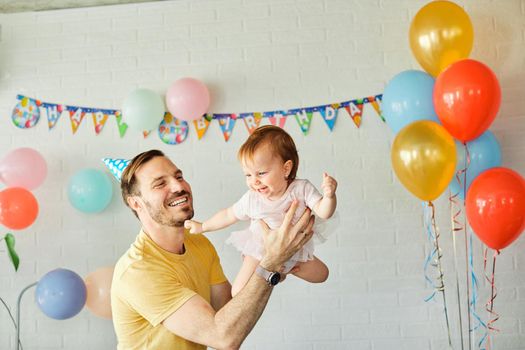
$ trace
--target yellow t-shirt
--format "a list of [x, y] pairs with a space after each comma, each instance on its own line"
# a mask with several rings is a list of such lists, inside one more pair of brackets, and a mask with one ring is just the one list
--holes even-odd
[[198, 294], [210, 303], [210, 286], [227, 281], [221, 267], [219, 258], [213, 246], [206, 237], [199, 235], [191, 235], [186, 232], [184, 241], [185, 253], [180, 255], [168, 252], [161, 248], [146, 234], [141, 230], [136, 240], [116, 264], [112, 282], [111, 297], [113, 323], [118, 340], [118, 349], [168, 349], [189, 350], [206, 349], [206, 347], [186, 340], [169, 331], [161, 323], [193, 296]]

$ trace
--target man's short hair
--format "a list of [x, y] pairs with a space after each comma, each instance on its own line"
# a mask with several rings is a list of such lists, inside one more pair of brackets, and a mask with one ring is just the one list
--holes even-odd
[[[156, 157], [165, 157], [165, 155], [162, 151], [158, 150], [150, 150], [145, 152], [141, 153], [134, 157], [128, 165], [124, 170], [121, 176], [121, 192], [124, 203], [129, 207], [128, 200], [127, 202], [128, 197], [136, 195], [141, 195], [137, 185], [137, 180], [135, 174], [138, 169], [144, 164], [148, 162], [152, 159]], [[138, 217], [137, 213], [132, 209], [135, 216]]]

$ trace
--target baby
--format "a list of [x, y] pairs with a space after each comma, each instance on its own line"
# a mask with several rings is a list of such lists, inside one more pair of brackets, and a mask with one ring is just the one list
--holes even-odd
[[[232, 295], [236, 295], [244, 286], [254, 272], [264, 254], [263, 245], [263, 230], [258, 221], [263, 219], [270, 228], [277, 228], [282, 223], [285, 213], [295, 199], [299, 206], [292, 223], [297, 221], [307, 206], [320, 218], [328, 219], [334, 214], [337, 202], [336, 195], [337, 181], [324, 172], [321, 186], [323, 195], [306, 179], [296, 179], [299, 160], [298, 154], [293, 140], [282, 128], [269, 125], [260, 127], [253, 132], [239, 150], [238, 157], [241, 163], [249, 190], [232, 206], [218, 212], [210, 218], [201, 223], [193, 220], [187, 220], [184, 225], [193, 234], [220, 230], [241, 220], [251, 220], [249, 229], [232, 233], [227, 242], [235, 246], [243, 254], [243, 264], [232, 285]], [[282, 272], [286, 273], [290, 272], [301, 279], [314, 283], [324, 282], [328, 276], [328, 267], [314, 255], [314, 244], [311, 240], [285, 264]], [[319, 235], [318, 231], [313, 235]]]

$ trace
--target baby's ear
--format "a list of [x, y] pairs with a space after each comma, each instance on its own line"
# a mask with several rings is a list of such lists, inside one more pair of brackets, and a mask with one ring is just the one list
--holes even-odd
[[284, 164], [284, 168], [287, 175], [288, 177], [290, 173], [293, 166], [293, 161], [291, 160], [287, 160]]

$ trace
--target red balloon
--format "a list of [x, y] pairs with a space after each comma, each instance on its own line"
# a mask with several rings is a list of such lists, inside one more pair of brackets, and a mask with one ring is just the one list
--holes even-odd
[[23, 229], [31, 225], [35, 220], [38, 214], [38, 204], [36, 199], [31, 192], [23, 188], [13, 187], [15, 188], [8, 188], [0, 192], [0, 223], [5, 226], [11, 229], [18, 230]]
[[488, 247], [499, 250], [508, 246], [520, 235], [525, 228], [525, 181], [521, 175], [508, 168], [499, 167], [487, 170], [474, 179], [467, 193], [466, 202], [466, 212], [469, 223], [476, 234]]
[[436, 78], [433, 95], [435, 111], [442, 124], [452, 136], [461, 141], [466, 142], [477, 138], [489, 127], [495, 118], [501, 102], [501, 89], [496, 76], [487, 66], [480, 62], [470, 59], [465, 59], [452, 64]]

